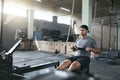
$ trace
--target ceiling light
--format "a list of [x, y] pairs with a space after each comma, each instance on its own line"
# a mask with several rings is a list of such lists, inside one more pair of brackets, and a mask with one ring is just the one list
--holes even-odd
[[41, 2], [43, 1], [41, 0], [35, 0]]
[[60, 7], [60, 9], [70, 12], [72, 10], [62, 7]]

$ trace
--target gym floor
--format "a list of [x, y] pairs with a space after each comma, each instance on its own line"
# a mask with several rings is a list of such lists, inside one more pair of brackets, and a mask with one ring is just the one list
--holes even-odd
[[[13, 54], [13, 62], [15, 66], [17, 66], [21, 67], [25, 65], [35, 65], [44, 63], [52, 61], [60, 61], [60, 62], [64, 60], [65, 58], [69, 56], [70, 55], [60, 55], [52, 53], [39, 51], [15, 51]], [[101, 80], [120, 80], [120, 65], [113, 65], [107, 64], [105, 60], [91, 60], [90, 67], [90, 73], [93, 73], [94, 75], [99, 77], [100, 79]], [[37, 71], [35, 71], [30, 73], [26, 73], [25, 76], [25, 77], [30, 78], [36, 75], [38, 75], [46, 72], [55, 70], [55, 68], [53, 67], [49, 67], [51, 68], [44, 69]]]

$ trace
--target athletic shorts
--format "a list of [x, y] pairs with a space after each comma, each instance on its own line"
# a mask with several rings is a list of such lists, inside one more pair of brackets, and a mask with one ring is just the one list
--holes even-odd
[[90, 58], [85, 56], [72, 56], [74, 57], [65, 58], [71, 60], [72, 62], [76, 61], [80, 62], [81, 66], [80, 70], [82, 70], [88, 68], [89, 68], [90, 60]]

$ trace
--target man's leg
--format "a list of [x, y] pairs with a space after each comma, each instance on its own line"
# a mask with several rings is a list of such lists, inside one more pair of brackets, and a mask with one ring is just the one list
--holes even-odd
[[68, 71], [74, 71], [80, 69], [81, 65], [79, 61], [75, 61], [69, 66]]
[[63, 61], [62, 64], [59, 64], [61, 65], [56, 68], [58, 70], [64, 70], [64, 69], [69, 67], [71, 64], [72, 63], [71, 60], [67, 59]]

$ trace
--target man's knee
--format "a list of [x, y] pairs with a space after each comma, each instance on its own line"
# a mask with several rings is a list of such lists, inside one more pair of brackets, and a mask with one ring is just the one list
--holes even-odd
[[78, 65], [80, 66], [80, 62], [78, 61], [74, 61], [73, 64]]
[[79, 61], [75, 61], [70, 65], [77, 67], [75, 68], [80, 69], [81, 65]]
[[61, 65], [57, 67], [57, 70], [64, 70], [64, 69], [69, 67], [70, 66], [72, 62], [68, 59], [65, 60], [60, 64]]
[[67, 59], [62, 62], [65, 64], [71, 64], [72, 63], [71, 60]]

